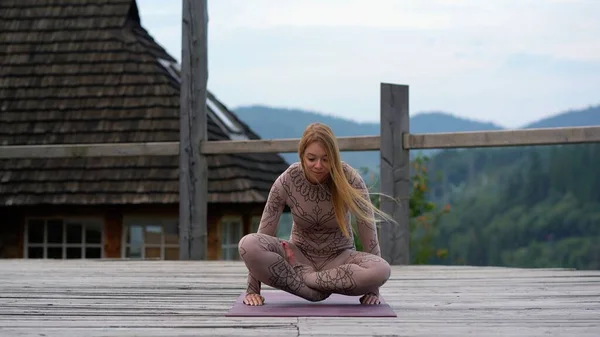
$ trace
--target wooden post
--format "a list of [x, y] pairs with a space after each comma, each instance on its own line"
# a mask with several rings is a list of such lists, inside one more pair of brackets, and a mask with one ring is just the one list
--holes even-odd
[[381, 199], [381, 210], [393, 217], [397, 224], [385, 221], [380, 225], [382, 257], [391, 264], [401, 264], [405, 265], [410, 263], [409, 252], [409, 239], [410, 235], [409, 226], [410, 167], [409, 150], [403, 147], [404, 138], [403, 134], [409, 134], [408, 86], [381, 83], [381, 115], [380, 120], [381, 142], [380, 155]]
[[179, 189], [180, 202], [179, 206], [180, 260], [205, 260], [207, 255], [207, 164], [205, 156], [200, 151], [201, 143], [207, 140], [207, 82], [208, 78], [207, 45], [207, 31], [208, 23], [207, 0], [183, 0], [182, 9], [182, 51], [180, 104]]

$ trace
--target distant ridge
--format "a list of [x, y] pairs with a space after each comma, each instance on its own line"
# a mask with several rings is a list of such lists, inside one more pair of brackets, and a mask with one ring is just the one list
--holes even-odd
[[[238, 117], [246, 123], [263, 139], [300, 138], [307, 124], [314, 122], [321, 122], [329, 125], [337, 136], [355, 136], [380, 135], [380, 123], [363, 123], [317, 112], [291, 108], [281, 108], [262, 105], [240, 106], [234, 110]], [[500, 130], [505, 128], [494, 123], [463, 118], [444, 111], [429, 111], [415, 114], [410, 119], [410, 133], [462, 132], [492, 130]], [[600, 125], [600, 105], [578, 110], [572, 110], [554, 115], [524, 126], [524, 128], [538, 128], [551, 127]], [[372, 169], [377, 169], [379, 162], [379, 151], [370, 151], [368, 152], [344, 152], [341, 157], [354, 167], [368, 167]], [[297, 153], [281, 154], [290, 163], [298, 160]], [[424, 153], [430, 154], [436, 151], [431, 150]]]

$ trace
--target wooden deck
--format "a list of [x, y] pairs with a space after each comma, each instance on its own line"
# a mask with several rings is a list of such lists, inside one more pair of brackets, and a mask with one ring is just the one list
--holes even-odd
[[246, 272], [242, 264], [233, 262], [135, 261], [66, 261], [0, 260], [0, 336], [281, 336], [488, 336], [600, 336], [600, 271], [543, 270], [467, 267], [414, 266], [394, 267], [391, 280], [382, 288], [382, 294], [398, 314], [398, 318], [231, 318], [223, 316], [244, 288]]

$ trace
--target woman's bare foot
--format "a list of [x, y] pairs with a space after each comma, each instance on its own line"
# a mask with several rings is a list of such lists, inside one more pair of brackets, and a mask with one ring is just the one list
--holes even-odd
[[304, 280], [305, 274], [310, 273], [314, 271], [310, 266], [299, 263], [298, 263], [294, 253], [289, 244], [287, 241], [282, 241], [282, 246], [284, 250], [285, 256], [288, 263], [293, 267], [303, 280]]
[[294, 266], [296, 265], [296, 259], [293, 251], [289, 245], [290, 244], [286, 241], [282, 241], [282, 247], [283, 247], [287, 262], [291, 265]]
[[[294, 252], [287, 241], [282, 241], [282, 248], [283, 246], [286, 261], [290, 264], [295, 271], [302, 282], [304, 282], [307, 276], [315, 272], [311, 266], [303, 264], [298, 262], [295, 256]], [[325, 299], [329, 297], [331, 293], [321, 291], [307, 287], [315, 293], [311, 297], [310, 301], [320, 301]]]

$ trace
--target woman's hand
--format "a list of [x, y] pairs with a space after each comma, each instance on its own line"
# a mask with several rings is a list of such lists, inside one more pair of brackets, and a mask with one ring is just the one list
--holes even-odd
[[376, 305], [380, 304], [379, 297], [377, 294], [373, 293], [367, 293], [360, 298], [360, 303], [366, 305]]
[[252, 294], [247, 294], [244, 299], [243, 303], [247, 305], [255, 306], [259, 306], [264, 304], [264, 297], [259, 294], [250, 293]]

